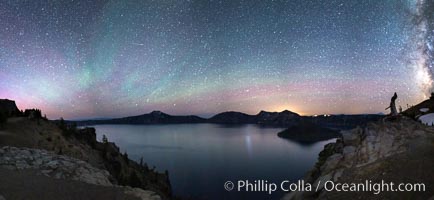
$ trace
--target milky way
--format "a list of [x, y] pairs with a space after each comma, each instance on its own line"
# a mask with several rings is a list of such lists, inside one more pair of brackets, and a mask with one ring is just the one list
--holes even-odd
[[412, 44], [413, 51], [410, 55], [410, 66], [413, 67], [415, 74], [415, 79], [418, 85], [427, 98], [433, 90], [434, 84], [433, 79], [434, 51], [434, 0], [417, 0], [413, 6], [414, 8], [411, 13], [413, 18], [415, 33], [413, 37], [414, 42]]
[[[0, 98], [15, 99], [20, 108], [38, 107], [51, 118], [65, 117], [69, 119], [134, 115], [159, 110], [173, 114], [196, 114], [205, 116], [228, 110], [234, 110], [254, 114], [261, 110], [278, 111], [288, 109], [302, 114], [373, 113], [383, 112], [394, 91], [399, 94], [398, 105], [412, 105], [424, 99], [432, 88], [433, 40], [432, 1], [402, 1], [354, 0], [308, 1], [304, 0], [284, 1], [164, 1], [43, 1], [0, 1]], [[403, 11], [402, 4], [411, 11], [410, 16]]]

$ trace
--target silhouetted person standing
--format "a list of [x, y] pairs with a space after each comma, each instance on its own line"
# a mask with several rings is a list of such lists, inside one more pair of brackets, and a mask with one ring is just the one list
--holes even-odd
[[396, 116], [398, 114], [397, 111], [395, 102], [397, 98], [397, 94], [396, 91], [391, 99], [390, 105], [387, 109], [386, 107], [386, 110], [390, 108], [391, 112], [390, 115], [392, 116]]

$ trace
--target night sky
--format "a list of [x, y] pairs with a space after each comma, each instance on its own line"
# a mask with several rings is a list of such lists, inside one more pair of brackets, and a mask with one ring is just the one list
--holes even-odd
[[434, 22], [433, 17], [433, 0], [400, 1], [396, 0], [350, 0], [234, 1], [170, 1], [166, 0], [144, 1], [82, 1], [74, 0], [68, 1], [0, 0], [0, 98], [15, 99], [20, 109], [38, 107], [52, 119], [62, 117], [69, 119], [128, 116], [159, 110], [172, 114], [194, 114], [206, 116], [225, 111], [232, 110], [255, 114], [261, 110], [280, 111], [287, 109], [304, 115], [323, 114], [334, 114], [375, 113], [384, 112], [394, 91], [399, 94], [397, 105], [415, 104], [429, 96], [433, 84], [432, 79]]

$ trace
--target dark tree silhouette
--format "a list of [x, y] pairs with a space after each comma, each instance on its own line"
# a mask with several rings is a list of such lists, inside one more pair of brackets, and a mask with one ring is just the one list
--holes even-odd
[[42, 113], [40, 109], [26, 109], [24, 112], [24, 116], [27, 117], [29, 117], [37, 119], [41, 119], [42, 117]]
[[123, 157], [126, 163], [127, 162], [128, 164], [129, 160], [128, 155], [126, 151], [125, 152], [123, 155]]
[[140, 164], [139, 162], [140, 166], [144, 167], [143, 166], [143, 157], [140, 158]]
[[139, 187], [143, 184], [142, 183], [140, 179], [137, 175], [136, 172], [133, 171], [130, 175], [129, 180], [129, 185], [133, 187]]
[[102, 138], [102, 142], [105, 144], [109, 143], [108, 142], [108, 140], [105, 134], [103, 134]]
[[66, 131], [67, 129], [66, 123], [65, 122], [63, 118], [61, 117], [59, 121], [59, 127], [62, 131]]
[[7, 115], [5, 113], [1, 112], [0, 113], [0, 126], [2, 129], [4, 125], [7, 121]]

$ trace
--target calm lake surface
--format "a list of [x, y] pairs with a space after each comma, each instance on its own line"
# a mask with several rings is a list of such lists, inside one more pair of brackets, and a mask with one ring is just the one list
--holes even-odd
[[265, 180], [279, 184], [284, 180], [296, 181], [312, 168], [317, 159], [318, 153], [322, 150], [324, 145], [335, 140], [324, 141], [309, 145], [301, 144], [280, 138], [276, 134], [283, 129], [277, 128], [264, 128], [253, 125], [230, 126], [213, 124], [184, 124], [180, 125], [96, 125], [97, 137], [100, 142], [104, 133], [111, 142], [115, 142], [120, 148], [122, 152], [127, 151], [129, 157], [137, 161], [142, 157], [149, 167], [155, 166], [158, 171], [168, 170], [173, 191], [176, 196], [198, 199], [279, 199], [285, 193], [281, 191], [275, 192], [270, 195], [266, 192], [248, 192], [226, 191], [223, 186], [226, 181], [231, 181], [235, 183], [239, 180], [247, 180], [251, 182], [258, 180]]

